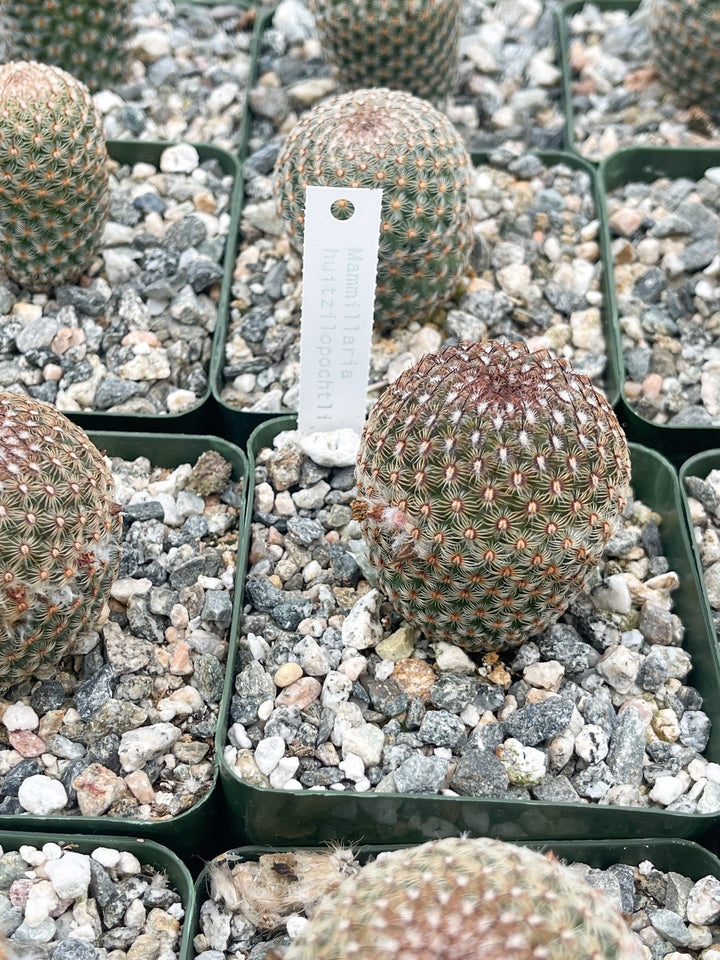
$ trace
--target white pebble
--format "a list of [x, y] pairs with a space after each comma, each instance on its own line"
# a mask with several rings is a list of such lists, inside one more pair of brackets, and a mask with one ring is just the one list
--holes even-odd
[[96, 847], [91, 854], [91, 858], [96, 861], [107, 870], [112, 870], [117, 867], [121, 855], [120, 851], [114, 848], [106, 847]]
[[49, 878], [56, 893], [61, 899], [68, 898], [74, 899], [86, 896], [91, 879], [90, 862], [89, 856], [71, 851], [66, 851], [61, 859], [48, 861], [45, 865], [45, 871]]
[[25, 779], [20, 785], [18, 792], [18, 801], [24, 810], [32, 814], [43, 816], [59, 813], [66, 805], [68, 798], [64, 787], [60, 781], [39, 774], [35, 774]]
[[39, 724], [39, 719], [37, 714], [32, 707], [22, 702], [17, 702], [10, 705], [5, 711], [2, 718], [3, 723], [7, 730], [11, 731], [20, 730], [33, 730], [37, 728]]
[[256, 763], [261, 772], [268, 777], [277, 766], [280, 760], [285, 755], [285, 742], [282, 737], [275, 735], [276, 736], [267, 737], [259, 741], [254, 754]]
[[31, 927], [35, 927], [44, 922], [58, 905], [59, 899], [51, 883], [46, 880], [40, 880], [31, 886], [25, 906], [25, 922]]
[[118, 752], [122, 769], [126, 772], [131, 772], [144, 766], [147, 761], [159, 757], [169, 749], [181, 735], [179, 727], [167, 722], [160, 722], [123, 733]]
[[188, 143], [179, 143], [165, 149], [162, 154], [160, 160], [160, 168], [163, 172], [170, 173], [190, 173], [196, 169], [199, 165], [200, 161], [198, 152], [195, 147]]
[[382, 637], [382, 628], [379, 618], [381, 596], [377, 589], [372, 589], [355, 602], [342, 624], [342, 641], [344, 646], [359, 650], [376, 646]]

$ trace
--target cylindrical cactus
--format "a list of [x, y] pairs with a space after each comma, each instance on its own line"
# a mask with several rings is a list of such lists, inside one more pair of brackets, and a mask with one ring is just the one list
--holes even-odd
[[402, 91], [380, 88], [354, 91], [322, 101], [302, 118], [289, 135], [275, 166], [275, 185], [279, 212], [295, 245], [302, 246], [306, 186], [312, 185], [383, 188], [375, 309], [376, 321], [385, 322], [423, 318], [452, 294], [469, 261], [472, 244], [472, 222], [467, 196], [472, 165], [462, 140], [448, 119], [428, 102]]
[[457, 0], [310, 0], [309, 6], [315, 18], [325, 57], [335, 69], [340, 83], [346, 88], [379, 86], [402, 89], [433, 102], [441, 101], [454, 89], [458, 74], [461, 2]]
[[354, 504], [379, 585], [399, 613], [432, 637], [452, 641], [473, 650], [499, 650], [516, 645], [554, 622], [582, 587], [625, 505], [624, 489], [631, 476], [627, 441], [611, 407], [586, 376], [575, 373], [565, 359], [554, 359], [545, 351], [530, 354], [524, 344], [480, 343], [462, 343], [424, 357], [388, 387], [372, 409], [363, 434], [357, 465], [358, 497]]
[[93, 627], [102, 611], [119, 564], [121, 528], [120, 508], [113, 502], [113, 480], [104, 460], [82, 429], [48, 404], [14, 394], [0, 393], [0, 689], [59, 661], [76, 635]]
[[128, 43], [131, 32], [131, 0], [0, 0], [0, 19], [10, 46], [10, 57], [14, 59], [33, 60], [57, 66], [67, 71], [83, 82], [93, 91], [111, 87], [124, 79], [129, 60]]
[[70, 74], [56, 67], [33, 62], [9, 62], [0, 67], [0, 262], [10, 277], [30, 290], [44, 290], [59, 282], [79, 279], [92, 262], [108, 217], [109, 205], [107, 155], [102, 119], [86, 86]]
[[646, 13], [653, 61], [660, 79], [687, 101], [705, 106], [709, 97], [715, 99], [720, 93], [720, 3], [716, 0], [651, 0]]
[[416, 847], [394, 851], [368, 864], [324, 899], [285, 954], [285, 960], [347, 960], [351, 958], [390, 957], [416, 960], [577, 960], [643, 960], [649, 955], [642, 944], [601, 892], [580, 879], [572, 869], [541, 853], [493, 839], [464, 837], [435, 840]]

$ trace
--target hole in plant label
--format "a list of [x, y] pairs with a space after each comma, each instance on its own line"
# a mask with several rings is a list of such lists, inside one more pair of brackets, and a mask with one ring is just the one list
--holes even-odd
[[331, 212], [334, 218], [341, 221], [349, 220], [353, 215], [355, 211], [354, 203], [344, 198], [334, 201], [331, 205]]
[[348, 428], [360, 433], [365, 419], [367, 389], [378, 255], [382, 189], [308, 186], [306, 190], [303, 261], [303, 290], [301, 310], [300, 387], [298, 410], [298, 428], [303, 433]]

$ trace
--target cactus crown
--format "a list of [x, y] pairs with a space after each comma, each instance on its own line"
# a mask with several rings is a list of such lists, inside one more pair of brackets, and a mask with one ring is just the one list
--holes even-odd
[[460, 0], [310, 0], [310, 8], [315, 18], [325, 57], [335, 69], [339, 80], [345, 88], [378, 86], [404, 90], [433, 102], [439, 102], [452, 91], [458, 76], [458, 49], [460, 30]]
[[123, 80], [127, 65], [127, 44], [130, 34], [131, 12], [131, 0], [0, 0], [2, 24], [9, 39], [12, 57], [19, 60], [33, 60], [57, 66], [69, 72], [93, 90], [111, 87]]
[[381, 322], [421, 318], [451, 295], [468, 263], [472, 244], [472, 227], [467, 195], [471, 172], [470, 159], [459, 135], [448, 120], [428, 102], [404, 92], [381, 88], [355, 91], [322, 101], [302, 118], [289, 135], [275, 166], [275, 183], [279, 212], [295, 245], [302, 246], [305, 192], [307, 185], [383, 188], [382, 216], [374, 317]]
[[359, 957], [401, 957], [406, 960], [548, 960], [643, 960], [645, 951], [624, 920], [599, 891], [584, 883], [572, 869], [535, 851], [488, 838], [447, 838], [392, 852], [368, 864], [324, 899], [285, 955], [285, 960], [336, 960]]
[[49, 664], [55, 664], [76, 634], [92, 627], [101, 612], [119, 564], [120, 516], [112, 497], [113, 480], [103, 458], [82, 430], [48, 404], [5, 392], [0, 395], [0, 686], [7, 686]]
[[29, 289], [44, 289], [62, 281], [77, 279], [89, 266], [99, 245], [109, 208], [107, 153], [101, 118], [86, 86], [62, 69], [34, 62], [9, 62], [0, 67], [0, 261], [10, 277]]
[[586, 376], [575, 373], [566, 361], [552, 358], [546, 351], [529, 353], [523, 343], [461, 343], [425, 357], [388, 387], [371, 411], [362, 438], [357, 467], [358, 493], [353, 512], [360, 521], [378, 583], [399, 613], [431, 635], [477, 650], [498, 650], [515, 645], [554, 622], [583, 585], [625, 504], [623, 492], [631, 474], [627, 442], [611, 407]]

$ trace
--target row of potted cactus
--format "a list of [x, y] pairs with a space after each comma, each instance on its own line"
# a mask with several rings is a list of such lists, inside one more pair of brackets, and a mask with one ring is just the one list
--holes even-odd
[[[589, 380], [547, 354], [492, 342], [452, 346], [423, 360], [391, 385], [371, 413], [357, 456], [354, 518], [360, 522], [377, 584], [398, 614], [430, 635], [477, 653], [515, 648], [558, 619], [586, 582], [622, 510], [632, 456], [612, 406]], [[379, 858], [346, 880], [303, 928], [285, 956], [334, 958], [386, 949], [419, 958], [459, 950], [478, 957], [646, 956], [646, 951], [617, 912], [554, 860], [490, 839], [448, 838]], [[121, 559], [120, 521], [104, 459], [78, 426], [44, 403], [5, 394], [0, 429], [0, 579], [4, 676], [10, 686], [48, 666], [55, 668], [82, 633], [97, 625]], [[303, 192], [307, 184], [383, 185], [384, 201], [376, 322], [387, 326], [411, 314], [425, 316], [450, 295], [468, 259], [472, 232], [465, 196], [470, 158], [440, 111], [415, 95], [371, 87], [375, 76], [354, 79], [370, 88], [343, 95], [307, 115], [289, 137], [276, 169], [280, 210], [294, 241], [302, 240]], [[1, 86], [5, 178], [3, 264], [14, 281], [31, 288], [79, 278], [91, 262], [103, 223], [103, 152], [89, 95], [72, 75], [54, 67], [12, 63]], [[378, 4], [364, 12], [363, 30], [379, 22], [377, 57], [362, 43], [356, 56], [336, 61], [349, 76], [350, 62], [396, 73], [384, 43], [401, 39], [429, 57], [420, 94], [445, 93], [436, 83], [439, 27], [450, 29], [439, 50], [449, 52], [457, 35], [458, 3]], [[260, 791], [239, 811], [245, 836], [289, 829], [306, 844], [316, 835], [313, 820], [289, 826], [304, 804], [288, 790], [284, 824]], [[362, 5], [314, 4], [325, 42], [347, 50], [359, 31], [352, 18]], [[381, 795], [366, 799], [374, 829], [390, 811], [401, 829], [417, 817], [416, 834], [429, 827], [422, 797], [408, 796], [406, 811]], [[498, 832], [495, 812], [471, 801], [466, 806], [469, 829], [478, 834]], [[701, 654], [709, 691], [720, 682], [717, 651], [710, 641]], [[92, 211], [68, 202], [68, 170], [79, 176]], [[240, 546], [232, 641], [237, 640], [246, 544]], [[226, 774], [224, 815], [229, 826], [240, 804]], [[538, 837], [541, 819], [530, 809], [515, 835]], [[661, 458], [635, 450], [633, 463], [673, 473]], [[329, 830], [357, 837], [362, 828], [343, 813]], [[188, 856], [198, 840], [170, 829], [165, 836]], [[670, 520], [679, 503], [676, 487], [660, 495]], [[562, 826], [558, 835], [588, 835], [581, 817]], [[225, 681], [225, 708], [233, 687], [234, 653], [229, 651]], [[699, 568], [690, 560], [686, 567], [688, 594], [697, 591]], [[688, 532], [676, 515], [679, 554], [689, 554]], [[678, 834], [705, 834], [706, 823], [681, 823]], [[119, 821], [121, 831], [154, 832], [133, 820]], [[456, 833], [460, 824], [453, 813], [437, 833]], [[202, 850], [216, 853], [224, 838], [214, 833]], [[44, 202], [27, 204], [28, 179]], [[190, 451], [196, 452], [200, 438], [177, 438]], [[235, 480], [248, 480], [238, 451]], [[254, 514], [250, 488], [245, 516], [247, 530]], [[57, 137], [44, 159], [45, 134]], [[396, 138], [398, 126], [408, 131], [400, 150]], [[27, 5], [17, 5], [16, 16], [28, 16]], [[213, 831], [194, 818], [192, 829]], [[389, 907], [388, 889], [399, 892]], [[63, 817], [51, 824], [61, 834]]]

